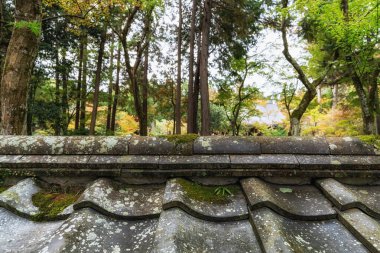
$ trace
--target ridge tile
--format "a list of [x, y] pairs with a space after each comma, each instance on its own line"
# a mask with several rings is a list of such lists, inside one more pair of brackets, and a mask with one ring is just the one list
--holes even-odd
[[129, 154], [134, 155], [191, 155], [193, 147], [193, 142], [177, 143], [175, 140], [171, 141], [166, 138], [162, 137], [152, 137], [134, 136], [130, 139], [129, 146]]
[[194, 142], [194, 154], [261, 154], [261, 147], [259, 142], [257, 142], [255, 137], [241, 137], [219, 136], [202, 136], [197, 138]]
[[261, 142], [261, 150], [262, 154], [301, 154], [324, 155], [329, 155], [330, 153], [329, 146], [325, 138], [317, 137], [261, 137], [257, 139]]

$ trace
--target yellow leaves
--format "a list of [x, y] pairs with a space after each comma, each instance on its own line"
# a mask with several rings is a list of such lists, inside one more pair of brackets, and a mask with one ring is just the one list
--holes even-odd
[[118, 111], [118, 116], [116, 122], [119, 128], [121, 128], [117, 132], [121, 134], [129, 134], [133, 133], [137, 130], [139, 129], [138, 122], [137, 123], [133, 116], [126, 113], [127, 112], [120, 111], [119, 113]]

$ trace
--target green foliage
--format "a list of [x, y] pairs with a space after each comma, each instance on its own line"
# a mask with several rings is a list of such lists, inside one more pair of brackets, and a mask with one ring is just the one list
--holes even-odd
[[36, 37], [40, 37], [42, 32], [41, 22], [37, 21], [26, 21], [22, 20], [20, 21], [14, 22], [14, 27], [17, 29], [22, 29], [26, 28], [30, 30]]
[[[223, 107], [217, 104], [211, 103], [210, 106], [210, 116], [211, 118], [210, 127], [213, 132], [227, 132], [227, 130], [229, 127], [229, 122], [227, 117], [226, 116], [225, 111]], [[200, 125], [200, 117], [198, 117], [198, 125]]]
[[255, 123], [253, 127], [255, 128], [265, 136], [287, 136], [287, 131], [285, 127], [280, 124], [275, 124], [271, 126], [266, 125], [268, 124], [260, 123]]
[[221, 187], [223, 186], [216, 188], [215, 191], [214, 191], [217, 196], [231, 196], [233, 195], [231, 191], [226, 187]]
[[250, 117], [258, 115], [259, 113], [255, 106], [255, 101], [260, 95], [259, 90], [250, 83], [246, 82], [248, 75], [252, 74], [260, 68], [260, 64], [249, 60], [249, 56], [246, 54], [239, 58], [230, 58], [229, 65], [230, 69], [226, 71], [228, 73], [224, 79], [218, 81], [218, 93], [215, 100], [215, 103], [222, 107], [229, 122], [229, 128], [234, 135], [238, 135], [242, 122]]
[[380, 150], [380, 136], [372, 135], [360, 135], [358, 136], [357, 136], [360, 140], [368, 144], [373, 145], [376, 149]]
[[304, 0], [298, 0], [295, 4], [295, 8], [300, 11], [303, 16], [302, 22], [305, 34], [311, 44], [310, 49], [312, 56], [311, 62], [318, 62], [326, 65], [327, 62], [334, 63], [335, 68], [344, 70], [351, 66], [355, 67], [362, 78], [365, 76], [378, 64], [373, 61], [373, 57], [380, 49], [376, 46], [379, 38], [379, 8], [377, 0], [356, 0], [348, 1], [348, 13], [345, 17], [341, 4], [341, 0], [331, 0], [333, 1], [317, 0], [312, 1]]

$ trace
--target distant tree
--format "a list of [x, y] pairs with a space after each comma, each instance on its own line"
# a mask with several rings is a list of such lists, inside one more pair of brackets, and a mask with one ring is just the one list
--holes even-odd
[[176, 94], [175, 115], [175, 133], [177, 134], [181, 134], [181, 108], [182, 100], [181, 102], [182, 94], [181, 84], [182, 82], [182, 27], [183, 19], [182, 14], [183, 10], [182, 5], [182, 0], [179, 0], [178, 5], [178, 11], [179, 15], [178, 19], [177, 44], [177, 81]]
[[231, 59], [230, 65], [231, 69], [229, 75], [218, 84], [218, 91], [215, 102], [216, 103], [223, 107], [227, 118], [230, 124], [232, 135], [239, 135], [240, 133], [242, 122], [250, 117], [257, 115], [258, 113], [255, 107], [255, 98], [257, 98], [259, 94], [259, 90], [247, 82], [247, 77], [255, 71], [259, 66], [258, 64], [249, 60], [247, 54], [245, 56], [239, 59]]
[[291, 54], [289, 50], [289, 45], [287, 35], [287, 31], [290, 20], [290, 16], [288, 8], [288, 0], [282, 0], [281, 25], [281, 30], [283, 45], [283, 52], [284, 56], [289, 63], [294, 69], [298, 75], [298, 78], [304, 86], [306, 90], [300, 102], [296, 108], [291, 112], [290, 117], [290, 124], [289, 135], [295, 136], [299, 136], [301, 133], [301, 119], [310, 104], [317, 94], [317, 88], [324, 80], [329, 70], [329, 66], [321, 73], [317, 77], [311, 81], [312, 76], [308, 74]]
[[102, 79], [101, 80], [102, 74], [103, 59], [104, 53], [105, 45], [107, 37], [107, 28], [106, 26], [102, 28], [99, 44], [96, 72], [95, 71], [94, 89], [95, 89], [93, 97], [92, 110], [90, 128], [89, 134], [91, 135], [95, 135], [95, 129], [97, 117], [97, 113], [99, 101], [99, 94], [100, 86]]

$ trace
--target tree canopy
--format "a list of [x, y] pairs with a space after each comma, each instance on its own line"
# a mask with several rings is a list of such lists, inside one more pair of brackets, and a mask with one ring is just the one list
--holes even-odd
[[0, 55], [1, 77], [0, 96], [1, 130], [3, 134], [90, 135], [121, 135], [130, 134], [151, 135], [183, 133], [246, 135], [345, 135], [378, 134], [380, 130], [379, 82], [380, 70], [380, 11], [379, 0], [190, 0], [167, 1], [157, 0], [74, 0], [10, 1], [0, 0]]

